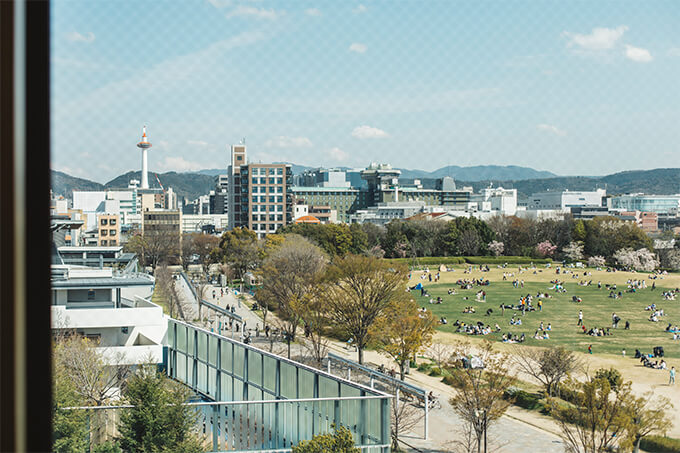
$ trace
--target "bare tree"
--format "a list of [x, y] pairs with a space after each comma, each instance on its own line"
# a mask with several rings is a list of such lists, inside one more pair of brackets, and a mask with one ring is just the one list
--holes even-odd
[[86, 404], [101, 406], [117, 396], [118, 392], [131, 372], [131, 367], [124, 364], [124, 356], [120, 354], [110, 356], [106, 362], [102, 356], [102, 351], [97, 348], [98, 342], [73, 333], [74, 334], [61, 336], [54, 346], [55, 379], [70, 379], [75, 385], [76, 392], [85, 400]]
[[580, 361], [573, 352], [561, 347], [541, 349], [542, 350], [529, 352], [525, 349], [519, 347], [515, 349], [513, 356], [513, 361], [520, 371], [532, 377], [538, 381], [543, 385], [548, 396], [554, 396], [558, 387], [560, 382], [569, 375], [580, 368]]
[[451, 363], [451, 378], [454, 387], [458, 389], [458, 394], [449, 401], [453, 409], [471, 429], [474, 433], [477, 447], [477, 453], [487, 452], [487, 432], [489, 427], [505, 413], [511, 402], [504, 398], [505, 392], [514, 380], [507, 366], [508, 357], [493, 350], [493, 345], [486, 340], [480, 347], [473, 348], [468, 344], [463, 344], [459, 346], [454, 354], [460, 358]]
[[304, 324], [304, 331], [305, 339], [304, 346], [309, 352], [316, 367], [321, 368], [323, 358], [327, 355], [329, 343], [328, 339], [324, 336], [331, 322], [322, 299], [317, 294], [308, 301], [302, 308], [301, 313], [301, 317]]
[[389, 386], [387, 390], [390, 394], [395, 395], [395, 399], [392, 401], [390, 414], [391, 416], [390, 432], [391, 438], [391, 447], [393, 451], [400, 451], [401, 437], [406, 433], [411, 432], [424, 417], [424, 412], [422, 408], [415, 405], [413, 401], [402, 398], [404, 394], [398, 391], [399, 387], [397, 383], [393, 381]]
[[441, 369], [444, 364], [449, 361], [451, 357], [453, 352], [452, 347], [446, 344], [442, 343], [433, 343], [428, 347], [426, 351], [427, 357], [431, 359], [436, 362], [438, 367]]
[[674, 407], [667, 398], [663, 397], [654, 398], [653, 392], [647, 392], [641, 397], [632, 397], [627, 406], [629, 415], [632, 419], [632, 424], [629, 425], [629, 433], [630, 439], [634, 446], [634, 453], [638, 452], [642, 438], [655, 433], [665, 434], [668, 428], [673, 424], [668, 412]]
[[318, 294], [314, 287], [319, 283], [326, 265], [327, 260], [320, 248], [301, 236], [295, 235], [288, 235], [282, 244], [273, 250], [264, 261], [260, 272], [263, 278], [263, 286], [257, 297], [267, 305], [272, 302], [277, 312], [281, 327], [285, 334], [288, 344], [295, 339], [297, 330], [307, 306], [315, 303]]
[[363, 363], [363, 352], [370, 337], [370, 330], [375, 321], [381, 316], [390, 303], [404, 300], [406, 294], [404, 290], [408, 280], [408, 273], [405, 266], [391, 263], [375, 258], [356, 255], [348, 255], [336, 259], [328, 271], [326, 277], [328, 283], [325, 297], [329, 308], [329, 313], [333, 320], [354, 340], [357, 347], [359, 363]]

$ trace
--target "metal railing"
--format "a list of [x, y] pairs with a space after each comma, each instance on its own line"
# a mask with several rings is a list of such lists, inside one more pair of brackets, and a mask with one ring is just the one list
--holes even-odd
[[390, 395], [284, 358], [170, 318], [168, 326], [168, 375], [185, 384], [213, 404], [198, 403], [204, 417], [206, 434], [210, 431], [214, 451], [224, 448], [247, 451], [278, 450], [285, 451], [302, 440], [310, 439], [315, 435], [330, 431], [332, 424], [347, 426], [353, 434], [357, 445], [375, 452], [389, 451], [390, 419]]

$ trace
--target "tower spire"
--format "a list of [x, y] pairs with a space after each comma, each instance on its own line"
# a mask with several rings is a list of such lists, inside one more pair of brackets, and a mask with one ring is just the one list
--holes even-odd
[[141, 140], [136, 146], [141, 149], [142, 154], [141, 185], [142, 189], [149, 189], [148, 176], [148, 172], [147, 151], [152, 145], [148, 140], [146, 133], [146, 124], [143, 127], [143, 134]]

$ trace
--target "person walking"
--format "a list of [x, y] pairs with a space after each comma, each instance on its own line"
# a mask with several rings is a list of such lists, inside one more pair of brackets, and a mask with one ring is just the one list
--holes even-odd
[[592, 345], [593, 344], [589, 345], [588, 349], [588, 353], [591, 354], [592, 354]]
[[669, 371], [669, 385], [674, 385], [675, 383], [675, 376], [676, 374], [675, 367], [671, 367], [671, 368]]
[[542, 312], [542, 300], [539, 299], [537, 304], [539, 309], [539, 312]]
[[583, 315], [582, 310], [579, 310], [578, 321], [577, 326], [582, 326], [583, 324]]

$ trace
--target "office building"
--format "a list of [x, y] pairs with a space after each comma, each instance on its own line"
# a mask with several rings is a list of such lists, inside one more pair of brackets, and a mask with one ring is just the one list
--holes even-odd
[[292, 178], [292, 166], [288, 164], [257, 164], [247, 163], [245, 145], [232, 146], [232, 162], [229, 168], [229, 202], [228, 214], [230, 221], [230, 227], [245, 227], [257, 233], [259, 237], [272, 233], [293, 221], [293, 196], [291, 192]]
[[116, 246], [120, 245], [120, 216], [117, 214], [107, 214], [105, 213], [98, 216], [98, 246]]
[[229, 190], [228, 175], [218, 175], [215, 179], [215, 187], [214, 191], [211, 191], [209, 196], [210, 214], [228, 214], [229, 198]]
[[527, 210], [561, 210], [578, 207], [597, 207], [606, 206], [606, 189], [597, 189], [594, 191], [553, 191], [540, 192], [532, 194], [527, 201]]

